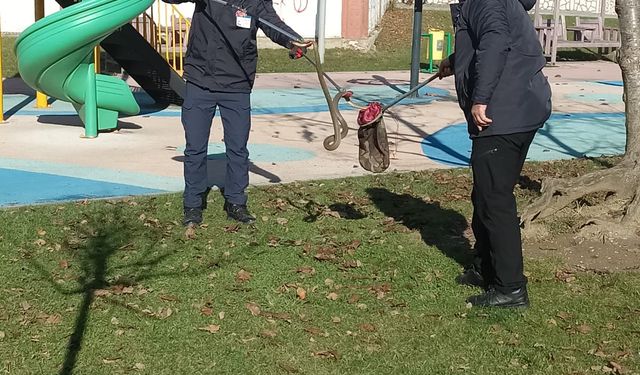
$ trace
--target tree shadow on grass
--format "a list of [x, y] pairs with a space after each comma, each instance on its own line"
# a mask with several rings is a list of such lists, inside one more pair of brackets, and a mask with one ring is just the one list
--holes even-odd
[[[111, 211], [99, 214], [91, 218], [91, 222], [98, 223], [94, 226], [87, 224], [78, 229], [78, 236], [87, 240], [79, 245], [71, 245], [69, 250], [74, 253], [74, 262], [80, 270], [76, 287], [69, 289], [58, 284], [52, 277], [53, 272], [35, 259], [31, 257], [30, 262], [43, 278], [48, 281], [57, 293], [65, 296], [82, 295], [82, 300], [78, 309], [73, 331], [69, 337], [62, 366], [58, 374], [65, 375], [72, 374], [77, 362], [90, 316], [90, 309], [97, 296], [95, 291], [106, 289], [117, 284], [128, 286], [135, 285], [145, 280], [161, 277], [181, 276], [198, 276], [207, 270], [186, 272], [181, 271], [169, 272], [153, 272], [153, 268], [165, 261], [176, 252], [172, 250], [158, 252], [163, 236], [160, 230], [156, 233], [151, 230], [145, 232], [157, 240], [140, 253], [136, 260], [122, 265], [110, 265], [109, 260], [115, 253], [126, 251], [132, 246], [134, 240], [140, 236], [135, 225], [131, 225], [130, 221], [118, 206]], [[131, 307], [118, 300], [105, 297], [104, 301], [113, 305], [131, 310]], [[122, 277], [110, 283], [109, 274], [133, 275], [128, 277]], [[137, 311], [143, 317], [154, 318]]]
[[468, 265], [471, 261], [469, 240], [463, 235], [469, 226], [465, 217], [455, 210], [442, 207], [438, 202], [428, 202], [408, 194], [397, 194], [383, 188], [370, 188], [366, 190], [371, 200], [382, 213], [411, 230], [419, 230], [423, 241], [429, 246], [433, 246], [462, 266]]

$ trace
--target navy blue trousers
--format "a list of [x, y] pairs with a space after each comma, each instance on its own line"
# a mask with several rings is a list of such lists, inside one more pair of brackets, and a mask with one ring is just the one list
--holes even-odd
[[208, 181], [207, 162], [208, 148], [211, 126], [217, 109], [219, 109], [222, 120], [226, 150], [226, 172], [224, 186], [224, 196], [228, 203], [246, 205], [247, 199], [245, 191], [249, 182], [249, 154], [247, 146], [251, 125], [251, 116], [250, 93], [235, 93], [210, 91], [188, 82], [186, 89], [186, 95], [182, 108], [182, 123], [184, 128], [186, 141], [184, 168], [185, 189], [184, 194], [184, 208], [203, 208], [205, 195], [209, 187]]
[[473, 176], [472, 204], [474, 209], [472, 223], [472, 228], [476, 240], [475, 249], [476, 253], [474, 264], [475, 268], [482, 273], [486, 281], [490, 283], [498, 290], [507, 293], [527, 285], [527, 279], [524, 275], [521, 236], [514, 189], [523, 167], [529, 147], [536, 133], [532, 132], [473, 138], [471, 161]]

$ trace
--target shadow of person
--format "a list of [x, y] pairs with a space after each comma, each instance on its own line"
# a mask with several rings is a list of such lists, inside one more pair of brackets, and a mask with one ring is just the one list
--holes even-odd
[[[226, 162], [226, 157], [224, 153], [219, 153], [215, 154], [209, 154], [207, 157], [208, 186], [212, 187], [215, 186], [219, 188], [224, 188], [224, 184], [225, 180], [227, 163]], [[273, 173], [258, 166], [251, 161], [249, 161], [249, 172], [263, 177], [268, 179], [269, 183], [281, 183], [281, 178]], [[185, 159], [183, 155], [172, 157], [172, 160], [183, 163]]]
[[383, 188], [370, 188], [366, 190], [371, 200], [382, 213], [411, 230], [419, 230], [425, 244], [435, 247], [447, 256], [463, 266], [467, 265], [472, 261], [469, 240], [464, 236], [464, 232], [469, 226], [465, 217], [453, 209], [444, 208], [437, 202], [428, 202], [408, 194], [397, 194]]

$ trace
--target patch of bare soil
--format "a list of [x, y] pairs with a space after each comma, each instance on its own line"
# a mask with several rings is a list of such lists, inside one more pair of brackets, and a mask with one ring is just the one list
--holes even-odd
[[601, 226], [592, 225], [594, 217], [604, 218], [613, 222], [621, 213], [620, 208], [622, 202], [612, 199], [608, 199], [603, 195], [593, 195], [563, 210], [551, 220], [539, 225], [526, 233], [527, 237], [524, 245], [526, 256], [535, 258], [554, 257], [563, 259], [568, 267], [578, 270], [589, 270], [599, 272], [630, 271], [640, 271], [640, 232], [624, 230], [622, 226], [610, 226], [605, 229]]

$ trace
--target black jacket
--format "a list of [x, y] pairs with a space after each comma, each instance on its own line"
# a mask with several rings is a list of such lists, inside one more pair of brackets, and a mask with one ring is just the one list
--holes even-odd
[[[534, 6], [536, 0], [466, 0], [461, 6], [459, 15], [455, 19], [456, 32], [455, 45], [455, 54], [450, 57], [454, 67], [457, 94], [460, 106], [465, 113], [471, 137], [509, 134], [532, 131], [541, 127], [551, 114], [551, 90], [547, 80], [541, 71], [546, 62], [532, 22], [527, 12]], [[490, 126], [479, 132], [470, 113], [472, 104], [487, 104], [487, 116], [493, 120]]]
[[227, 2], [243, 8], [249, 16], [253, 16], [249, 28], [243, 28], [236, 25], [236, 14], [237, 10], [230, 6], [225, 6], [210, 0], [162, 0], [168, 3], [196, 2], [196, 6], [192, 20], [185, 60], [185, 69], [184, 76], [186, 80], [199, 86], [213, 91], [232, 92], [250, 92], [254, 83], [258, 56], [256, 36], [259, 27], [275, 43], [288, 48], [291, 40], [279, 32], [259, 22], [257, 18], [261, 18], [281, 28], [294, 36], [300, 37], [281, 20], [273, 8], [272, 0], [227, 0]]

